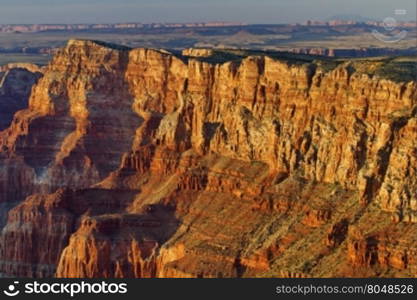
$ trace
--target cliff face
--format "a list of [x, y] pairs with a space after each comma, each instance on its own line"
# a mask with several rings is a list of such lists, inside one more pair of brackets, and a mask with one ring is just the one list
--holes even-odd
[[7, 65], [3, 67], [0, 67], [0, 130], [3, 130], [9, 127], [13, 119], [15, 113], [20, 110], [28, 108], [28, 100], [33, 86], [42, 75], [42, 71], [37, 66], [28, 64], [15, 64], [13, 65]]
[[293, 63], [264, 56], [250, 56], [240, 61], [217, 63], [205, 55], [199, 58], [177, 57], [167, 52], [145, 49], [131, 49], [89, 41], [71, 41], [53, 59], [32, 91], [28, 109], [16, 113], [10, 127], [1, 133], [0, 172], [0, 202], [7, 208], [20, 201], [9, 213], [7, 223], [0, 237], [0, 273], [19, 276], [101, 277], [186, 277], [287, 276], [413, 276], [417, 274], [417, 262], [412, 258], [416, 252], [417, 189], [416, 170], [417, 82], [399, 83], [370, 76], [356, 70], [347, 62], [329, 72], [312, 63]]

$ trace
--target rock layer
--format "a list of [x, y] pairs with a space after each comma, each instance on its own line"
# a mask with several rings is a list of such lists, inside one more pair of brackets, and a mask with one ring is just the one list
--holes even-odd
[[0, 67], [0, 130], [3, 130], [9, 127], [13, 119], [15, 112], [28, 108], [28, 100], [33, 86], [39, 79], [42, 75], [41, 69], [34, 65], [26, 64], [13, 64]]
[[417, 82], [395, 82], [367, 75], [347, 62], [329, 71], [318, 64], [272, 58], [266, 55], [250, 56], [238, 61], [217, 62], [208, 55], [176, 56], [163, 50], [133, 49], [91, 41], [73, 40], [55, 56], [32, 91], [28, 109], [16, 113], [11, 126], [1, 133], [0, 174], [0, 201], [6, 209], [19, 202], [9, 213], [7, 222], [0, 237], [0, 272], [16, 276], [100, 277], [221, 277], [266, 276], [300, 277], [317, 276], [416, 276], [417, 263], [412, 259], [417, 245], [413, 236], [416, 229], [417, 203], [415, 172], [417, 87]]

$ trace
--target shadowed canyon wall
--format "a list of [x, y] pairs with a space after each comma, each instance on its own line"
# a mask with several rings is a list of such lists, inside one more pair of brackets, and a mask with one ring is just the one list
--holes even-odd
[[417, 82], [395, 82], [363, 74], [347, 62], [330, 71], [317, 64], [274, 59], [267, 56], [250, 56], [242, 60], [217, 63], [207, 59], [176, 56], [163, 50], [133, 49], [91, 41], [73, 40], [56, 54], [32, 89], [28, 108], [17, 112], [10, 126], [0, 133], [0, 202], [4, 210], [10, 209], [0, 236], [0, 273], [14, 276], [45, 277], [229, 277], [256, 276], [304, 277], [313, 276], [417, 276], [417, 176]]

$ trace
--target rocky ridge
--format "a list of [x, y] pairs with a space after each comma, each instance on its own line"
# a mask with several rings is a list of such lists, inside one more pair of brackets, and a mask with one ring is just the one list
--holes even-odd
[[56, 54], [31, 92], [28, 108], [17, 112], [10, 126], [0, 133], [0, 201], [6, 209], [12, 207], [0, 237], [0, 273], [16, 276], [41, 277], [220, 277], [265, 276], [299, 277], [318, 276], [415, 276], [417, 272], [416, 251], [417, 210], [416, 177], [417, 82], [396, 82], [359, 72], [348, 61], [329, 71], [319, 64], [273, 58], [266, 55], [249, 56], [239, 60], [215, 62], [217, 58], [177, 56], [163, 50], [133, 49], [92, 41], [73, 40]]

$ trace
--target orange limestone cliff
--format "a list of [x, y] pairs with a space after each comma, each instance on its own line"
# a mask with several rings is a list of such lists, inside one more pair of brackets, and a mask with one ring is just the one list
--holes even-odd
[[32, 89], [28, 108], [17, 112], [10, 126], [0, 133], [0, 204], [4, 218], [0, 241], [0, 272], [10, 276], [51, 277], [244, 277], [417, 276], [417, 83], [413, 81], [393, 81], [364, 72], [356, 63], [346, 61], [329, 68], [316, 61], [302, 61], [260, 53], [232, 59], [213, 53], [201, 53], [189, 50], [178, 56], [162, 50], [134, 49], [93, 41], [72, 40], [57, 53]]

